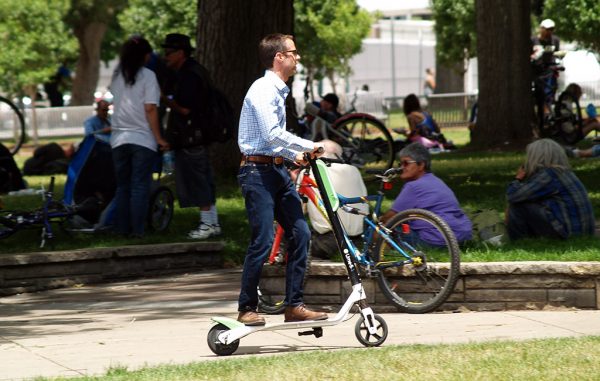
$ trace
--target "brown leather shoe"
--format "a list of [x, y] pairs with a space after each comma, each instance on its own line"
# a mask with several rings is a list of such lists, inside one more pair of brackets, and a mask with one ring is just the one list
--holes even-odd
[[266, 324], [266, 322], [264, 318], [260, 316], [257, 312], [253, 311], [241, 311], [238, 316], [237, 320], [242, 323], [243, 323], [248, 326], [261, 326]]
[[320, 312], [316, 312], [309, 309], [303, 304], [296, 306], [287, 306], [285, 310], [285, 322], [309, 321], [312, 320], [326, 320], [328, 317], [326, 313]]

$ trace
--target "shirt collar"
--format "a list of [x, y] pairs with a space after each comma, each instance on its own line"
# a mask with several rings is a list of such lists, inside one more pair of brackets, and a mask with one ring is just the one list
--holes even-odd
[[279, 92], [286, 96], [289, 92], [290, 91], [284, 81], [271, 70], [266, 70], [265, 73], [264, 77], [266, 78], [273, 83]]

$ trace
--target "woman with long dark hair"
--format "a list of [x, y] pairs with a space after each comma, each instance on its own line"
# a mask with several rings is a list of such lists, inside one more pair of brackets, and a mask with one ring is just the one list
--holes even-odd
[[410, 94], [404, 99], [403, 106], [403, 111], [407, 119], [409, 126], [409, 130], [397, 130], [395, 131], [406, 135], [408, 140], [411, 142], [417, 142], [428, 148], [438, 147], [443, 149], [443, 139], [439, 127], [431, 115], [423, 110], [418, 98], [415, 94]]
[[117, 186], [115, 198], [115, 229], [117, 233], [137, 237], [143, 236], [148, 206], [153, 166], [158, 160], [158, 147], [162, 150], [168, 149], [168, 143], [162, 138], [159, 126], [157, 106], [160, 98], [160, 90], [155, 74], [144, 66], [150, 58], [152, 49], [148, 41], [141, 37], [136, 36], [127, 40], [121, 49], [119, 66], [114, 73], [110, 89], [114, 97], [114, 107], [111, 142]]

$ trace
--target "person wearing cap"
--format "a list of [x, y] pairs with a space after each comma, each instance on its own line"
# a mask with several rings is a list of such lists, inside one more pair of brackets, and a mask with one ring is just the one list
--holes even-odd
[[[175, 176], [177, 197], [181, 208], [198, 207], [200, 211], [200, 219], [198, 227], [188, 232], [188, 238], [201, 240], [221, 234], [221, 227], [219, 223], [216, 205], [216, 190], [209, 158], [208, 144], [200, 144], [196, 146], [186, 147], [175, 147]], [[168, 67], [176, 72], [175, 82], [170, 86], [174, 93], [163, 97], [163, 101], [171, 110], [167, 124], [167, 130], [186, 124], [191, 118], [191, 113], [196, 112], [202, 107], [202, 103], [209, 93], [210, 80], [208, 71], [190, 56], [194, 49], [191, 45], [189, 36], [176, 33], [167, 35], [162, 46], [164, 50], [164, 59]]]
[[326, 120], [331, 123], [338, 119], [341, 115], [338, 110], [339, 103], [339, 99], [337, 95], [333, 93], [327, 93], [322, 99], [319, 105], [321, 111], [320, 115]]
[[286, 268], [285, 313], [285, 322], [327, 319], [327, 314], [310, 310], [303, 304], [303, 281], [306, 268], [310, 231], [304, 217], [300, 198], [284, 164], [284, 160], [304, 162], [304, 153], [310, 153], [313, 157], [321, 155], [317, 152], [323, 145], [297, 136], [286, 130], [286, 99], [290, 91], [285, 82], [296, 73], [299, 56], [292, 36], [277, 33], [265, 36], [259, 43], [259, 60], [266, 70], [264, 76], [256, 80], [249, 89], [244, 99], [239, 122], [238, 144], [242, 157], [238, 178], [245, 204], [251, 233], [251, 241], [246, 253], [241, 281], [241, 288], [238, 301], [238, 321], [249, 326], [265, 325], [265, 319], [257, 313], [258, 299], [257, 289], [263, 265], [271, 249], [274, 237], [273, 220], [277, 221], [284, 229], [288, 245], [288, 255]]
[[[551, 64], [554, 62], [553, 53], [560, 50], [560, 39], [554, 35], [555, 24], [553, 20], [549, 19], [545, 19], [540, 24], [539, 35], [532, 37], [531, 42], [532, 46], [531, 61], [540, 61], [544, 64]], [[546, 48], [550, 46], [553, 48]]]

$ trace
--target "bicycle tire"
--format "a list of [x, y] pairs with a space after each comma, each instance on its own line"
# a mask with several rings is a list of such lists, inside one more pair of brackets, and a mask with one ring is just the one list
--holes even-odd
[[23, 115], [16, 105], [6, 98], [0, 96], [0, 141], [7, 142], [7, 148], [13, 156], [18, 152], [25, 140], [25, 120]]
[[[265, 279], [261, 278], [261, 283], [263, 283], [263, 287], [261, 290], [260, 284], [257, 288], [258, 294], [258, 311], [264, 313], [271, 315], [280, 314], [284, 312], [286, 306], [285, 303], [285, 293], [281, 294], [273, 294], [266, 291], [270, 289], [264, 286]], [[310, 245], [309, 241], [309, 249], [307, 253], [307, 262], [303, 280], [303, 287], [306, 285], [312, 260]], [[285, 244], [285, 239], [282, 239], [280, 245], [281, 254], [283, 258], [287, 258], [287, 248]], [[285, 270], [285, 261], [280, 262], [275, 262], [273, 266], [282, 266]]]
[[[390, 246], [381, 236], [375, 244], [372, 259], [376, 262], [377, 276], [379, 287], [388, 300], [402, 312], [416, 314], [431, 312], [443, 304], [449, 297], [453, 291], [459, 276], [460, 260], [460, 251], [456, 238], [448, 225], [437, 215], [429, 211], [421, 209], [410, 209], [396, 214], [385, 226], [393, 231], [390, 237], [399, 246], [406, 249], [413, 261], [406, 265], [390, 265], [406, 259], [398, 251]], [[421, 243], [413, 243], [412, 248], [406, 245], [410, 234], [416, 234], [413, 229], [415, 221], [419, 225], [434, 228], [437, 236], [442, 238], [443, 244], [438, 246]]]
[[334, 133], [330, 135], [330, 139], [334, 140], [342, 146], [345, 158], [352, 164], [359, 167], [369, 167], [375, 169], [388, 169], [392, 167], [395, 157], [394, 143], [391, 135], [383, 123], [374, 117], [368, 114], [349, 114], [339, 119], [333, 126]]
[[163, 232], [168, 228], [172, 220], [174, 212], [174, 197], [170, 189], [165, 186], [160, 186], [152, 192], [148, 208], [147, 221], [149, 229], [155, 232]]

